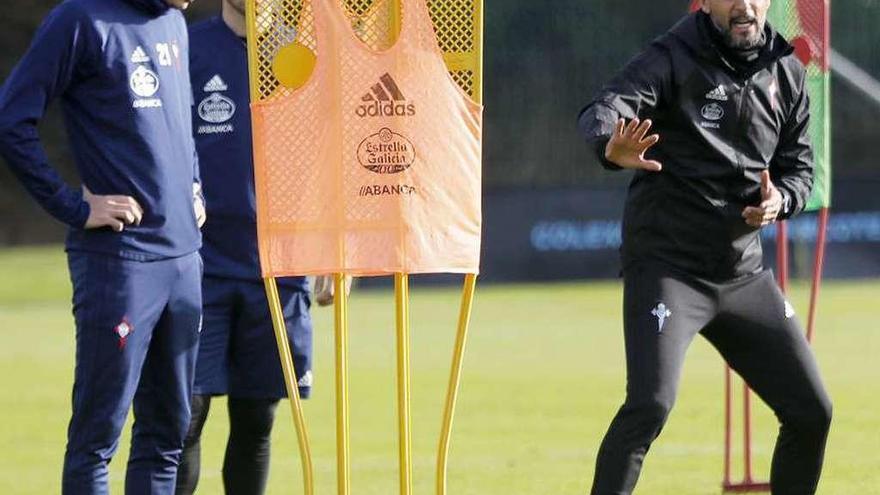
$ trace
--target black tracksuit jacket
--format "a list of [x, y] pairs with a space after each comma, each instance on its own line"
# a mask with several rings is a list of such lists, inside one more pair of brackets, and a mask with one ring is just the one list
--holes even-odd
[[624, 267], [641, 260], [660, 261], [692, 275], [716, 281], [732, 280], [762, 270], [762, 251], [758, 229], [747, 225], [741, 215], [743, 208], [760, 204], [760, 174], [768, 168], [773, 182], [783, 194], [784, 206], [779, 218], [787, 218], [803, 210], [811, 192], [813, 159], [809, 135], [809, 102], [805, 85], [806, 71], [788, 43], [768, 25], [765, 29], [767, 42], [750, 71], [738, 71], [728, 63], [711, 39], [704, 13], [691, 14], [653, 42], [620, 72], [579, 115], [579, 129], [607, 168], [620, 168], [604, 159], [604, 148], [619, 118], [651, 119], [654, 123], [650, 133], [659, 133], [661, 139], [645, 156], [663, 163], [662, 172], [636, 171], [630, 186], [624, 214], [622, 255]]

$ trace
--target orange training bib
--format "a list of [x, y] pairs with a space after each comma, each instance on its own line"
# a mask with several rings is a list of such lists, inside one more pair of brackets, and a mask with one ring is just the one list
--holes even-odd
[[374, 52], [355, 36], [338, 0], [312, 0], [317, 56], [313, 73], [300, 87], [252, 104], [259, 246], [263, 276], [307, 275], [342, 272], [357, 275], [445, 272], [478, 273], [481, 232], [481, 147], [482, 107], [471, 100], [450, 77], [441, 54], [424, 0], [402, 0], [402, 22], [398, 39], [389, 49]]

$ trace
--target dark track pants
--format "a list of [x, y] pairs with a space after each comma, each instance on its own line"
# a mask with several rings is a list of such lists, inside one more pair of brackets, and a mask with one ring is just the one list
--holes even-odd
[[[228, 401], [228, 411], [230, 427], [222, 472], [224, 492], [229, 495], [263, 495], [266, 490], [269, 472], [271, 448], [271, 436], [276, 410], [280, 399], [247, 399], [230, 397]], [[176, 495], [190, 495], [195, 494], [200, 475], [201, 448], [200, 437], [210, 409], [211, 397], [206, 395], [195, 395], [192, 402], [193, 408], [192, 419], [177, 480]]]
[[652, 442], [660, 433], [675, 400], [685, 353], [695, 335], [699, 332], [717, 349], [728, 363], [772, 409], [781, 424], [772, 463], [771, 483], [773, 495], [811, 495], [815, 493], [822, 467], [825, 445], [831, 419], [831, 403], [820, 378], [818, 368], [800, 325], [769, 271], [728, 283], [715, 283], [695, 278], [658, 264], [643, 263], [632, 266], [624, 274], [624, 319], [627, 366], [627, 394], [603, 441], [598, 455], [592, 495], [620, 495], [633, 493], [643, 460]]
[[[228, 495], [260, 495], [264, 493], [268, 478], [271, 444], [271, 432], [278, 401], [287, 396], [270, 312], [263, 283], [259, 281], [239, 280], [205, 276], [203, 283], [204, 328], [201, 335], [194, 388], [192, 420], [186, 440], [177, 481], [176, 495], [190, 495], [195, 493], [200, 477], [201, 435], [213, 395], [230, 395], [228, 403], [230, 430], [223, 470], [224, 487]], [[307, 399], [311, 393], [312, 325], [309, 309], [311, 304], [307, 291], [287, 285], [282, 281], [278, 287], [301, 398]]]
[[108, 493], [108, 465], [118, 446], [118, 440], [130, 407], [134, 410], [130, 456], [127, 467], [125, 493], [129, 495], [173, 495], [178, 464], [191, 414], [190, 406], [201, 311], [201, 261], [197, 253], [177, 258], [148, 262], [131, 261], [93, 253], [70, 252], [69, 264], [73, 286], [73, 308], [76, 325], [76, 367], [62, 487], [63, 495], [104, 495]]

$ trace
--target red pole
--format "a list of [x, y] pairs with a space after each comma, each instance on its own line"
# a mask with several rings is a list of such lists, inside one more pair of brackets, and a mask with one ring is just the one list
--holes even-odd
[[732, 372], [730, 367], [725, 367], [725, 422], [724, 445], [724, 476], [723, 485], [725, 489], [731, 485], [731, 465], [732, 443]]
[[829, 218], [829, 209], [827, 207], [820, 209], [818, 221], [818, 234], [817, 238], [813, 272], [813, 277], [808, 317], [807, 334], [808, 341], [812, 342], [814, 335], [815, 323], [818, 299], [823, 273], [825, 254], [825, 249], [827, 234], [827, 229]]
[[[829, 208], [825, 206], [819, 210], [818, 229], [813, 274], [807, 329], [807, 340], [812, 343], [815, 332], [815, 322], [819, 292], [823, 274], [827, 232], [829, 217]], [[825, 0], [823, 5], [822, 58], [822, 68], [826, 73], [830, 70], [831, 24], [831, 11], [830, 0]], [[826, 147], [826, 159], [830, 159], [829, 154]]]
[[776, 256], [777, 264], [777, 276], [779, 285], [783, 293], [787, 293], [789, 276], [788, 270], [789, 262], [789, 258], [787, 230], [787, 225], [785, 221], [777, 222]]
[[[787, 225], [785, 221], [777, 222], [777, 248], [776, 253], [778, 277], [778, 283], [783, 293], [787, 293], [789, 278], [789, 255], [787, 229]], [[745, 384], [744, 389], [744, 441], [745, 483], [752, 483], [752, 460], [751, 456], [752, 442], [751, 435], [752, 431], [751, 426], [751, 395], [749, 387]]]
[[[754, 483], [752, 475], [752, 429], [751, 392], [747, 384], [744, 384], [743, 390], [744, 440], [744, 476], [743, 485], [750, 485]], [[778, 281], [780, 287], [783, 292], [787, 292], [789, 273], [788, 267], [789, 261], [787, 227], [786, 222], [782, 221], [777, 224], [777, 259]]]
[[752, 436], [751, 413], [751, 394], [748, 385], [744, 383], [743, 390], [744, 426], [744, 483], [749, 484], [753, 483], [752, 472]]
[[[830, 0], [825, 0], [823, 11], [823, 70], [827, 73], [830, 69], [830, 52], [831, 42], [830, 38], [831, 28], [831, 13]], [[822, 209], [827, 210], [827, 207]]]
[[[757, 483], [752, 480], [751, 463], [751, 418], [750, 391], [746, 385], [744, 390], [745, 442], [745, 480], [740, 484], [734, 484], [730, 481], [731, 471], [731, 425], [732, 421], [731, 406], [732, 391], [731, 386], [731, 371], [728, 366], [725, 377], [725, 455], [724, 492], [753, 492], [758, 491], [767, 492], [771, 490], [768, 483]], [[829, 212], [827, 207], [820, 209], [819, 222], [807, 331], [807, 337], [809, 341], [813, 340], [818, 298], [823, 273]], [[783, 293], [787, 293], [789, 278], [789, 260], [787, 227], [784, 221], [777, 224], [777, 250], [776, 254], [778, 282]], [[830, 41], [830, 0], [824, 0], [822, 40], [823, 41], [821, 67], [827, 73], [830, 63], [829, 53]], [[691, 0], [691, 10], [698, 8], [699, 0]]]

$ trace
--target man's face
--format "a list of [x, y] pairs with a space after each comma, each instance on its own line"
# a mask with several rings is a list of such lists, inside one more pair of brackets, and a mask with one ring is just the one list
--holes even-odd
[[243, 16], [245, 15], [245, 0], [224, 0], [225, 3], [237, 13]]
[[184, 10], [189, 7], [193, 0], [165, 0], [168, 5], [173, 8], [178, 8], [176, 9]]
[[741, 49], [748, 49], [757, 46], [761, 39], [766, 20], [767, 12], [772, 0], [702, 0], [702, 10], [710, 16], [714, 23], [722, 33], [729, 47]]

